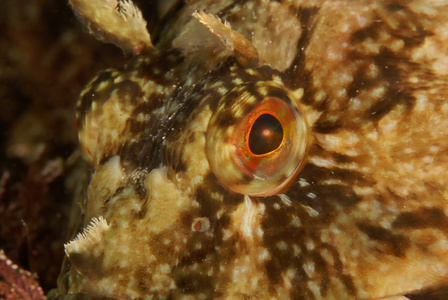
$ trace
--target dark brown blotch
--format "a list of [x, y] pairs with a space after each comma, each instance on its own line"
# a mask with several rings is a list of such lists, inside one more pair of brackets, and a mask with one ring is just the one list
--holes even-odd
[[413, 300], [445, 300], [447, 299], [448, 291], [448, 282], [443, 283], [430, 287], [426, 287], [420, 290], [416, 291], [403, 295], [406, 299]]
[[117, 94], [120, 99], [125, 99], [128, 101], [133, 105], [137, 105], [141, 103], [141, 99], [144, 95], [142, 90], [139, 84], [138, 83], [128, 79], [127, 79], [117, 83], [116, 83], [112, 86], [111, 93], [116, 90]]
[[146, 78], [149, 80], [154, 82], [159, 85], [167, 85], [172, 84], [172, 80], [180, 77], [175, 75], [176, 70], [175, 67], [180, 64], [181, 64], [185, 57], [177, 50], [173, 50], [161, 56], [157, 51], [153, 53], [149, 53], [144, 57], [140, 57], [138, 56], [128, 65], [127, 70], [131, 70], [136, 73], [136, 77], [142, 78]]
[[132, 118], [137, 118], [138, 115], [141, 114], [147, 115], [162, 107], [164, 104], [164, 100], [162, 95], [155, 94], [151, 94], [151, 99], [147, 102], [139, 101], [135, 106], [133, 111], [132, 112]]
[[404, 257], [406, 250], [410, 247], [411, 243], [404, 235], [391, 233], [391, 231], [381, 227], [361, 222], [356, 224], [360, 231], [364, 233], [372, 240], [376, 242], [375, 249], [381, 253], [398, 257]]
[[78, 117], [77, 121], [77, 125], [78, 129], [82, 128], [83, 124], [82, 120], [84, 115], [91, 112], [92, 104], [93, 102], [97, 102], [97, 106], [101, 107], [106, 100], [109, 99], [110, 94], [109, 93], [109, 88], [106, 88], [100, 91], [97, 90], [99, 84], [104, 83], [102, 82], [108, 81], [107, 85], [110, 87], [112, 84], [112, 73], [109, 71], [104, 71], [99, 73], [99, 74], [93, 83], [89, 91], [85, 92], [79, 100], [77, 108]]
[[176, 286], [182, 293], [187, 294], [203, 293], [213, 298], [212, 296], [216, 296], [214, 290], [214, 279], [210, 276], [200, 273], [194, 273], [190, 272], [185, 274], [180, 274], [175, 277]]
[[391, 225], [395, 228], [410, 228], [435, 228], [443, 230], [448, 231], [448, 219], [442, 209], [438, 208], [422, 208], [416, 211], [401, 213]]
[[339, 120], [333, 121], [329, 121], [325, 118], [324, 114], [314, 125], [312, 131], [319, 133], [327, 134], [330, 133], [334, 132], [340, 129], [342, 126], [341, 122]]
[[[291, 200], [311, 207], [319, 213], [319, 218], [326, 222], [330, 222], [334, 214], [341, 209], [347, 212], [352, 207], [353, 207], [363, 199], [354, 193], [351, 187], [355, 185], [362, 186], [373, 184], [365, 178], [363, 174], [355, 171], [342, 169], [328, 169], [323, 167], [319, 167], [312, 164], [307, 164], [300, 174], [297, 180], [286, 193]], [[340, 180], [342, 184], [325, 184], [329, 180]], [[306, 180], [310, 185], [301, 187], [299, 180]], [[315, 197], [309, 197], [309, 193], [313, 193]]]
[[304, 95], [302, 98], [302, 102], [310, 106], [313, 103], [315, 91], [312, 82], [311, 71], [305, 70], [305, 50], [308, 46], [315, 28], [314, 23], [315, 17], [319, 11], [319, 7], [299, 7], [297, 13], [297, 17], [302, 27], [302, 33], [299, 38], [297, 45], [295, 58], [291, 65], [281, 76], [285, 85], [292, 89], [297, 89], [301, 87], [304, 89]]

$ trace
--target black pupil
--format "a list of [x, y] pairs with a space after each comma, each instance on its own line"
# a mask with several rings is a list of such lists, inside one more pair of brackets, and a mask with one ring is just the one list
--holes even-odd
[[273, 116], [269, 114], [262, 114], [254, 122], [249, 135], [249, 148], [252, 153], [256, 155], [261, 155], [266, 154], [278, 148], [283, 140], [283, 131], [282, 126], [278, 119]]

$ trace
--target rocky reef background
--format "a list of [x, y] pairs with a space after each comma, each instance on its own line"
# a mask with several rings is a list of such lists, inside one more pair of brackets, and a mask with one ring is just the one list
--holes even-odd
[[[0, 217], [0, 247], [8, 258], [22, 269], [30, 271], [41, 285], [45, 293], [54, 288], [64, 255], [63, 244], [68, 241], [73, 233], [67, 228], [74, 199], [82, 197], [88, 172], [77, 146], [77, 141], [73, 121], [74, 108], [78, 95], [82, 88], [94, 74], [103, 68], [122, 65], [126, 59], [116, 46], [99, 43], [85, 31], [76, 19], [67, 2], [58, 0], [27, 0], [23, 1], [7, 0], [2, 2], [0, 13]], [[6, 290], [9, 283], [0, 271], [0, 298], [7, 297], [2, 292], [2, 287]]]

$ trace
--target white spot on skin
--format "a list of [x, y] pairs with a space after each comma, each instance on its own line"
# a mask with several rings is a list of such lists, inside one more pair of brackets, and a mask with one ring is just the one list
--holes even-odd
[[253, 207], [252, 202], [249, 196], [245, 196], [244, 199], [244, 203], [246, 211], [247, 212], [243, 215], [242, 230], [242, 231], [246, 237], [251, 238], [252, 238], [252, 220], [254, 216], [254, 211]]
[[402, 165], [403, 169], [404, 169], [410, 172], [414, 171], [415, 168], [413, 164], [409, 163], [403, 163]]
[[304, 178], [300, 178], [299, 181], [300, 188], [301, 187], [305, 187], [310, 185]]
[[283, 275], [283, 280], [285, 288], [289, 289], [292, 288], [292, 281], [295, 275], [295, 271], [292, 269], [288, 269]]
[[298, 228], [299, 227], [301, 226], [301, 222], [299, 217], [295, 215], [293, 215], [291, 221], [291, 225]]
[[233, 236], [233, 234], [230, 230], [224, 229], [222, 229], [222, 236], [223, 234], [222, 238], [224, 241], [228, 239], [232, 236]]
[[320, 102], [324, 100], [326, 98], [327, 94], [322, 90], [321, 90], [317, 92], [316, 92], [315, 96], [315, 100], [316, 102]]
[[295, 99], [300, 99], [302, 98], [304, 94], [304, 89], [302, 88], [300, 88], [296, 90], [293, 93], [293, 95], [297, 98]]
[[259, 261], [261, 262], [266, 260], [270, 257], [269, 252], [265, 247], [260, 254], [258, 258]]
[[216, 217], [218, 220], [221, 218], [225, 211], [223, 208], [221, 209], [217, 212]]
[[316, 297], [317, 298], [321, 298], [321, 295], [319, 285], [312, 281], [308, 281], [310, 282], [307, 282], [307, 284], [309, 288]]
[[160, 272], [165, 273], [169, 273], [170, 271], [170, 266], [168, 264], [167, 264], [160, 265], [160, 269], [159, 267]]
[[323, 167], [326, 168], [331, 169], [337, 166], [338, 164], [333, 160], [320, 157], [310, 157], [310, 163], [311, 163], [319, 167]]
[[238, 85], [243, 83], [243, 81], [239, 78], [235, 78], [233, 81], [234, 84]]
[[340, 89], [336, 92], [336, 96], [339, 97], [341, 97], [342, 98], [346, 96], [347, 92], [347, 90], [345, 89]]
[[391, 121], [387, 123], [383, 126], [381, 128], [383, 133], [388, 134], [386, 133], [391, 133], [396, 127], [398, 123], [398, 121], [396, 120], [391, 120]]
[[391, 223], [391, 222], [387, 220], [384, 220], [378, 223], [384, 228], [390, 230], [392, 228]]
[[423, 158], [423, 162], [428, 163], [432, 163], [434, 161], [434, 157], [430, 156], [426, 156]]
[[286, 242], [284, 241], [279, 241], [276, 245], [278, 249], [283, 250], [283, 251], [287, 250], [288, 246]]
[[328, 249], [322, 249], [320, 253], [323, 258], [329, 265], [334, 266], [334, 259], [332, 255]]
[[285, 205], [290, 206], [292, 205], [292, 203], [290, 199], [287, 195], [283, 194], [279, 194], [281, 195], [278, 195], [280, 199]]
[[[251, 198], [245, 194], [244, 198], [244, 202], [238, 206], [238, 207], [232, 214], [231, 221], [233, 229], [232, 232], [237, 232], [250, 241], [256, 240], [263, 233], [258, 230], [260, 227], [260, 217], [264, 214], [264, 210], [265, 206], [260, 205], [253, 203]], [[227, 235], [224, 235], [223, 239], [227, 239]]]
[[251, 280], [251, 284], [253, 289], [256, 289], [258, 285], [259, 279], [258, 277], [253, 277]]
[[310, 192], [310, 193], [307, 194], [308, 197], [312, 199], [315, 199], [316, 197], [316, 195], [315, 194]]
[[312, 217], [316, 217], [320, 214], [317, 211], [310, 207], [306, 205], [302, 205], [304, 204], [300, 205], [303, 207], [308, 214]]
[[412, 148], [406, 148], [402, 151], [406, 154], [410, 154], [414, 152], [415, 150]]
[[[216, 200], [222, 200], [223, 197], [221, 193], [213, 192], [212, 194], [211, 192], [211, 197]], [[224, 211], [222, 210], [221, 210], [219, 211]]]
[[358, 98], [351, 98], [349, 102], [349, 109], [353, 111], [357, 111], [357, 110], [362, 108], [361, 103], [362, 103], [360, 99]]
[[219, 271], [222, 273], [226, 271], [226, 269], [225, 265], [221, 264], [219, 267]]
[[[97, 107], [97, 102], [93, 101], [91, 103], [91, 111], [94, 112], [96, 111]], [[93, 96], [95, 95], [93, 94], [92, 94]]]
[[294, 256], [299, 256], [300, 252], [301, 254], [301, 250], [300, 247], [296, 244], [294, 244], [292, 245], [293, 251]]
[[[330, 178], [332, 179], [325, 180], [320, 182], [320, 184], [325, 185], [335, 185], [348, 186], [348, 183], [344, 182], [343, 183], [340, 179], [334, 178]], [[334, 174], [333, 172], [332, 174]]]
[[365, 187], [353, 186], [353, 189], [357, 195], [362, 196], [364, 196], [373, 195], [377, 193], [377, 191], [370, 187]]
[[248, 266], [244, 266], [244, 265], [240, 267], [235, 267], [233, 271], [233, 277], [239, 277], [240, 274], [243, 273], [241, 274], [247, 273], [249, 269]]
[[221, 87], [217, 89], [218, 93], [221, 93], [219, 94], [224, 95], [227, 91], [227, 89], [223, 87]]
[[306, 273], [307, 274], [309, 278], [313, 278], [315, 274], [315, 266], [314, 262], [310, 261], [311, 262], [306, 262], [303, 264], [303, 268]]
[[329, 60], [338, 61], [343, 59], [343, 57], [340, 52], [339, 52], [335, 49], [333, 49], [329, 48], [331, 49], [327, 52], [327, 56]]
[[310, 239], [307, 239], [305, 243], [305, 245], [307, 249], [307, 250], [311, 251], [314, 250], [315, 246], [314, 242]]

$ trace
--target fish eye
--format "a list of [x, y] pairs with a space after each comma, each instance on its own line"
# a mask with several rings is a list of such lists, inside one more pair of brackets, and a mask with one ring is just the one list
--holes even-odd
[[220, 101], [216, 110], [212, 115], [207, 129], [206, 140], [206, 154], [212, 171], [219, 180], [223, 184], [233, 191], [247, 195], [258, 196], [267, 196], [284, 192], [290, 185], [299, 173], [305, 164], [310, 142], [308, 126], [298, 100], [293, 94], [277, 83], [273, 82], [259, 82], [239, 86], [227, 93]]

